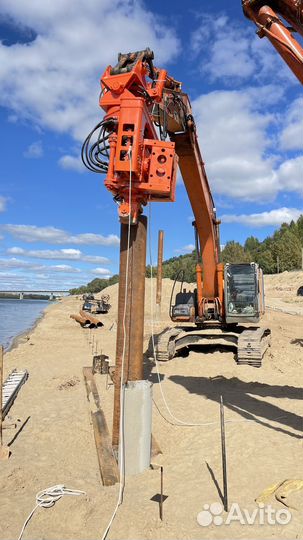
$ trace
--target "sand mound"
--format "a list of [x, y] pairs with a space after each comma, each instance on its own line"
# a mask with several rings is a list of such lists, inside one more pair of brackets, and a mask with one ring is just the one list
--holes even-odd
[[294, 271], [290, 272], [286, 271], [279, 274], [267, 275], [265, 277], [265, 283], [267, 289], [277, 290], [288, 291], [296, 292], [299, 286], [303, 285], [303, 270], [299, 271]]
[[[151, 315], [151, 299], [153, 299], [152, 305], [155, 306], [156, 290], [156, 278], [150, 279], [146, 277], [145, 284], [145, 313], [149, 318]], [[162, 279], [162, 293], [161, 312], [168, 315], [174, 281], [167, 278]], [[110, 303], [112, 307], [110, 311], [111, 315], [117, 312], [118, 304], [118, 284], [114, 284], [104, 289], [94, 297], [98, 299], [104, 294], [108, 294], [110, 297]], [[195, 284], [191, 284], [184, 282], [182, 287], [188, 290], [193, 291], [195, 287]], [[174, 291], [173, 299], [174, 301], [175, 294], [181, 290], [181, 283], [177, 281]], [[152, 311], [156, 311], [154, 307]]]

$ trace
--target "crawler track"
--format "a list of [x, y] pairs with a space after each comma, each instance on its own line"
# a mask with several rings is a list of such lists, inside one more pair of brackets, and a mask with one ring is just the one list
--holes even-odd
[[263, 358], [266, 351], [270, 345], [270, 330], [266, 328], [251, 327], [247, 328], [243, 327], [238, 327], [233, 331], [217, 328], [208, 328], [202, 329], [176, 327], [168, 328], [155, 337], [155, 348], [158, 361], [164, 362], [172, 359], [181, 350], [194, 345], [208, 346], [221, 346], [236, 349], [237, 353], [237, 363], [240, 365], [249, 365], [255, 367], [261, 367]]

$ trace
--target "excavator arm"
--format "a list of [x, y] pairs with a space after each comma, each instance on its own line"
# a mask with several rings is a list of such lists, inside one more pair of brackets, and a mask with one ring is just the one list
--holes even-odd
[[197, 293], [198, 317], [203, 321], [210, 312], [215, 319], [221, 319], [223, 314], [223, 265], [219, 263], [219, 235], [215, 207], [197, 140], [196, 128], [188, 96], [181, 91], [181, 83], [170, 77], [165, 70], [153, 66], [153, 52], [147, 49], [136, 53], [119, 54], [117, 66], [108, 66], [101, 78], [101, 86], [100, 105], [106, 113], [104, 118], [88, 136], [83, 146], [82, 158], [86, 166], [91, 170], [106, 173], [105, 185], [119, 205], [118, 213], [121, 221], [136, 223], [144, 205], [151, 201], [167, 202], [175, 200], [175, 192], [177, 169], [179, 165], [194, 215], [194, 224], [196, 232], [197, 262]]
[[[166, 202], [175, 200], [175, 193], [177, 169], [179, 165], [194, 215], [197, 254], [196, 277], [197, 286], [195, 291], [179, 291], [170, 312], [171, 319], [183, 325], [164, 330], [157, 338], [155, 346], [158, 358], [163, 361], [171, 359], [180, 349], [199, 344], [236, 346], [238, 363], [260, 366], [269, 341], [270, 331], [263, 328], [238, 326], [246, 323], [250, 325], [258, 322], [264, 310], [264, 301], [262, 271], [256, 263], [224, 264], [219, 262], [219, 222], [199, 147], [195, 124], [188, 95], [182, 92], [181, 83], [169, 76], [166, 70], [154, 67], [152, 50], [147, 49], [133, 53], [119, 54], [117, 66], [108, 66], [101, 78], [100, 105], [105, 112], [105, 116], [86, 138], [82, 150], [83, 163], [92, 171], [106, 174], [105, 185], [118, 205], [119, 218], [128, 234], [139, 230], [140, 216], [145, 205], [151, 201]], [[133, 330], [142, 323], [129, 323]], [[120, 348], [117, 344], [117, 363], [120, 357]]]
[[[199, 147], [197, 137], [195, 123], [190, 113], [188, 117], [187, 128], [184, 132], [170, 133], [170, 138], [175, 144], [175, 149], [179, 159], [179, 166], [193, 212], [196, 237], [197, 264], [196, 268], [198, 297], [198, 309], [199, 317], [203, 318], [205, 314], [204, 303], [212, 303], [217, 315], [221, 314], [221, 307], [223, 303], [223, 267], [219, 262], [219, 222], [216, 217], [216, 211]], [[187, 111], [191, 110], [187, 95], [183, 94], [183, 100], [187, 105]]]
[[[303, 37], [303, 4], [302, 0], [242, 0], [242, 5], [245, 16], [254, 22], [258, 28], [257, 33], [260, 38], [267, 37], [301, 83], [303, 83], [303, 48], [293, 36], [293, 32], [297, 32]], [[280, 17], [281, 16], [290, 26], [287, 26]]]

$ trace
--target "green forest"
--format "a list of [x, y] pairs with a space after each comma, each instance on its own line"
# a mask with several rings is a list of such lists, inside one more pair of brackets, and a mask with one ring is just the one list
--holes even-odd
[[[234, 241], [227, 242], [222, 251], [220, 257], [222, 262], [239, 263], [252, 261], [258, 263], [263, 270], [265, 274], [269, 274], [300, 269], [302, 264], [303, 232], [303, 216], [302, 214], [296, 222], [293, 221], [289, 224], [284, 223], [273, 235], [260, 242], [256, 237], [251, 236], [245, 241], [244, 245]], [[195, 276], [196, 254], [194, 250], [192, 253], [171, 258], [163, 262], [163, 277], [173, 279], [181, 269], [184, 271], [184, 280], [187, 282], [195, 282]], [[118, 282], [119, 276], [115, 275], [108, 279], [102, 279], [96, 278], [86, 285], [78, 288], [69, 290], [71, 294], [97, 293], [106, 287]], [[151, 267], [147, 266], [146, 276], [150, 278], [151, 272]], [[153, 267], [152, 272], [154, 277], [157, 272], [156, 267]]]

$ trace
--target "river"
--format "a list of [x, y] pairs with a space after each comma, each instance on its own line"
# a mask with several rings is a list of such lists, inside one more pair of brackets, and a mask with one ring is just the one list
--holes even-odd
[[13, 340], [17, 335], [21, 334], [33, 326], [50, 302], [45, 300], [34, 300], [26, 299], [22, 300], [16, 299], [6, 299], [0, 298], [0, 342], [7, 350], [11, 345]]

